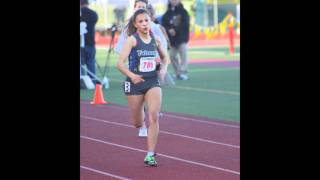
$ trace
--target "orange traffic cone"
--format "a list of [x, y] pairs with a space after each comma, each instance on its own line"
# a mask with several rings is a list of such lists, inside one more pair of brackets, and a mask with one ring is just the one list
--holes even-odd
[[104, 99], [102, 91], [102, 87], [100, 83], [99, 85], [97, 82], [94, 96], [93, 102], [92, 100], [91, 104], [107, 104], [107, 103]]

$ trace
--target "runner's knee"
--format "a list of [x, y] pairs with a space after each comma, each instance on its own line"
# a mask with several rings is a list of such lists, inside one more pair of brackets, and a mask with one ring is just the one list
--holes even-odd
[[150, 112], [149, 115], [149, 120], [150, 124], [155, 123], [157, 123], [159, 118], [159, 112]]

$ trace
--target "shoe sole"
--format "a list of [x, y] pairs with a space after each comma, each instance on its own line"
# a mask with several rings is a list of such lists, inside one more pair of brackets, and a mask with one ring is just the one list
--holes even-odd
[[139, 135], [138, 136], [138, 137], [144, 138], [149, 136]]
[[146, 134], [138, 134], [138, 137], [147, 137], [148, 135], [149, 134], [144, 135]]
[[145, 167], [158, 167], [160, 165], [156, 164], [151, 164], [153, 165], [145, 163], [144, 162]]

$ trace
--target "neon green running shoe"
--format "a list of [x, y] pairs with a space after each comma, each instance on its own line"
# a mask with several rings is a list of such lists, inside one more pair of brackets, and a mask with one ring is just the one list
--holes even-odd
[[155, 159], [155, 155], [151, 156], [146, 156], [144, 160], [144, 162], [146, 166], [150, 166], [154, 167], [158, 166], [158, 165]]

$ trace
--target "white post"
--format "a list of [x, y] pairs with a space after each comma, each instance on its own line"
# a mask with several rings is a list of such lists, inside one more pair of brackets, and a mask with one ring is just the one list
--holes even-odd
[[240, 4], [237, 4], [236, 9], [237, 10], [236, 13], [236, 19], [237, 25], [236, 34], [239, 35], [240, 35], [240, 27], [239, 29], [240, 25], [239, 27], [240, 19]]
[[213, 7], [214, 5], [213, 9], [214, 7], [214, 27], [218, 28], [218, 32], [219, 31], [218, 22], [218, 1], [216, 0], [214, 0]]
[[209, 22], [208, 18], [208, 14], [207, 10], [208, 12], [206, 0], [203, 4], [204, 8], [204, 25], [203, 29], [206, 29], [208, 26], [208, 22]]
[[135, 0], [129, 0], [129, 4], [128, 13], [128, 17], [131, 17], [133, 15], [134, 11], [134, 4]]
[[236, 9], [236, 20], [238, 24], [240, 21], [240, 4], [237, 4]]
[[108, 27], [108, 0], [101, 1], [102, 3], [102, 4], [104, 16], [104, 23], [106, 30]]

